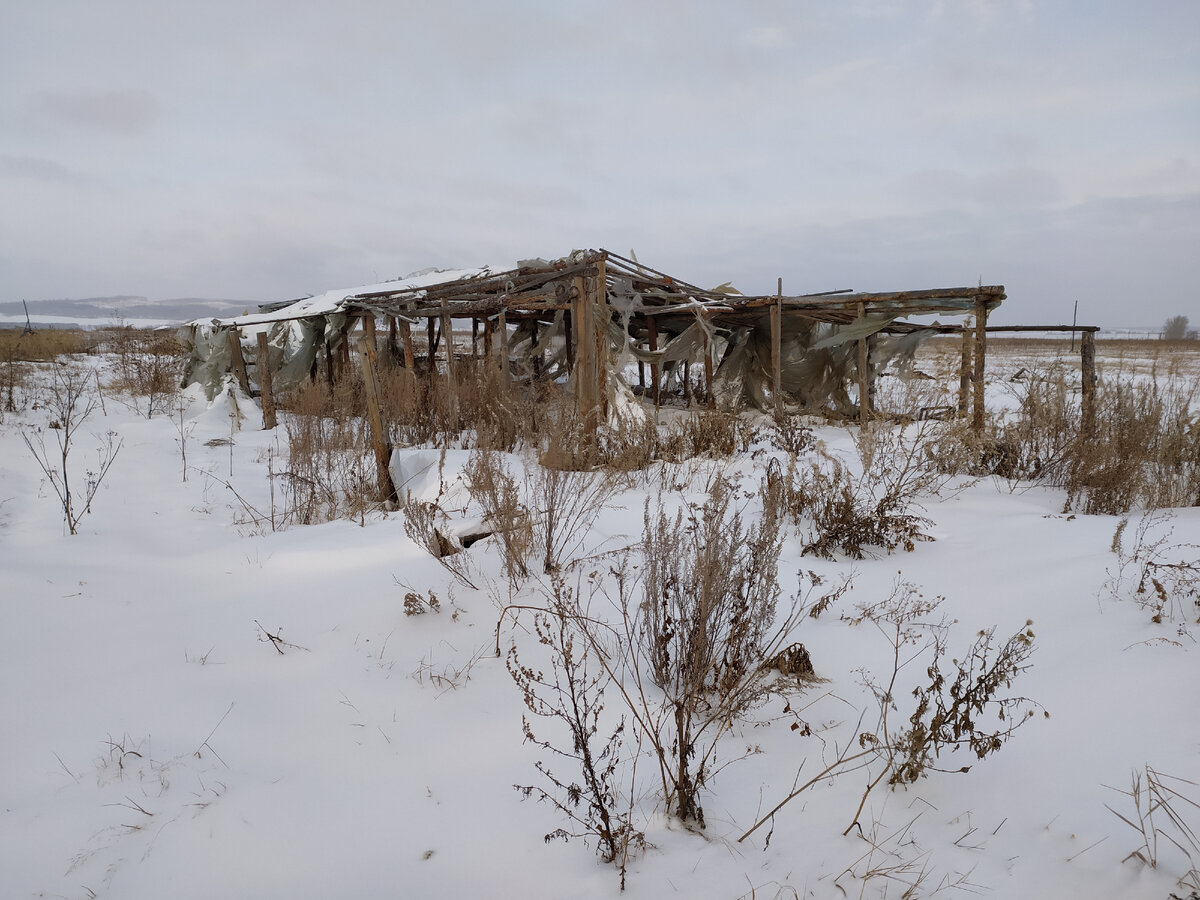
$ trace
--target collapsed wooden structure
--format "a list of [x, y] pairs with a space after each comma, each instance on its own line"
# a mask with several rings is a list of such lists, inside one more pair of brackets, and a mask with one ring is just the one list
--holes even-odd
[[[242, 343], [248, 335], [256, 336], [255, 359], [272, 361], [255, 367], [267, 419], [272, 381], [318, 376], [321, 362], [330, 382], [349, 360], [351, 333], [360, 328], [359, 353], [381, 471], [386, 469], [387, 440], [379, 413], [376, 369], [380, 353], [412, 372], [444, 373], [452, 379], [461, 348], [455, 344], [455, 322], [471, 321], [471, 356], [477, 356], [481, 336], [484, 353], [507, 376], [564, 381], [570, 385], [586, 429], [610, 421], [615, 394], [632, 389], [659, 404], [670, 387], [691, 402], [736, 407], [749, 403], [776, 413], [826, 411], [867, 424], [873, 414], [875, 379], [890, 359], [910, 352], [924, 336], [950, 332], [962, 333], [962, 367], [957, 411], [981, 431], [984, 420], [984, 371], [989, 315], [1006, 297], [1001, 285], [867, 293], [844, 290], [785, 296], [780, 288], [771, 295], [743, 295], [727, 285], [704, 289], [612, 251], [582, 250], [553, 261], [538, 259], [462, 272], [428, 271], [396, 281], [263, 308], [259, 314], [192, 325], [193, 362], [227, 346], [229, 367], [248, 394], [251, 390]], [[304, 349], [287, 357], [281, 333], [300, 323]], [[1084, 333], [1085, 411], [1094, 377], [1086, 364], [1095, 328], [1077, 328]], [[636, 362], [637, 388], [623, 381]], [[938, 316], [933, 325], [911, 321], [918, 316]], [[965, 322], [948, 326], [939, 319], [955, 317]], [[379, 322], [387, 329], [382, 347]]]

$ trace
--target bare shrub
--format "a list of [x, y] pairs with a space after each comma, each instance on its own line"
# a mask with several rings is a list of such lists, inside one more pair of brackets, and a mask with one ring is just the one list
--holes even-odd
[[889, 458], [872, 445], [864, 445], [864, 474], [856, 478], [842, 462], [827, 454], [821, 454], [804, 469], [772, 474], [773, 482], [764, 487], [780, 497], [799, 525], [803, 525], [802, 515], [811, 523], [802, 554], [813, 554], [832, 560], [839, 551], [852, 559], [863, 559], [868, 548], [878, 548], [889, 554], [900, 548], [911, 553], [918, 541], [933, 540], [922, 530], [932, 524], [929, 520], [913, 512], [917, 493], [926, 482], [913, 457], [911, 469], [903, 465], [893, 468], [886, 462]]
[[[58, 497], [69, 532], [74, 536], [82, 516], [91, 511], [91, 504], [121, 447], [121, 441], [112, 430], [100, 438], [95, 466], [85, 469], [82, 505], [72, 486], [69, 462], [71, 453], [75, 448], [79, 429], [100, 404], [92, 385], [91, 371], [71, 365], [52, 365], [50, 381], [45, 388], [42, 401], [50, 416], [48, 425], [23, 433], [22, 438]], [[46, 430], [54, 433], [56, 451], [46, 445]]]
[[1129, 790], [1108, 787], [1129, 799], [1132, 809], [1127, 806], [1124, 813], [1106, 804], [1106, 808], [1136, 833], [1139, 843], [1122, 862], [1133, 860], [1157, 870], [1170, 846], [1179, 851], [1182, 856], [1177, 863], [1178, 870], [1183, 872], [1177, 883], [1182, 888], [1200, 891], [1200, 838], [1188, 820], [1200, 806], [1195, 798], [1199, 793], [1188, 788], [1200, 788], [1194, 781], [1166, 774], [1147, 765], [1141, 770], [1133, 770]]
[[413, 499], [410, 495], [402, 505], [405, 532], [412, 541], [426, 550], [463, 585], [474, 590], [478, 589], [471, 577], [472, 566], [458, 539], [454, 538], [444, 524], [446, 517], [437, 501], [430, 502]]
[[[281, 528], [290, 523], [308, 525], [343, 517], [360, 519], [373, 504], [373, 459], [369, 459], [370, 441], [366, 426], [361, 419], [344, 415], [288, 414], [282, 417], [287, 439], [287, 468], [271, 475], [280, 483], [283, 494], [283, 512], [280, 522]], [[318, 395], [308, 397], [307, 402], [317, 401]]]
[[[733, 487], [723, 479], [718, 480], [702, 509], [670, 517], [660, 508], [653, 512], [648, 501], [645, 509], [643, 595], [635, 621], [627, 622], [634, 660], [646, 660], [651, 680], [663, 691], [666, 712], [649, 738], [663, 756], [665, 787], [669, 808], [682, 820], [705, 827], [699, 792], [708, 778], [717, 737], [760, 698], [764, 663], [778, 652], [799, 621], [795, 607], [776, 625], [776, 607], [780, 592], [776, 573], [782, 544], [779, 519], [771, 517], [749, 525], [733, 504]], [[623, 609], [629, 619], [628, 594], [622, 590]]]
[[[743, 841], [774, 817], [788, 802], [826, 779], [867, 767], [870, 772], [867, 785], [846, 833], [856, 826], [869, 794], [886, 779], [890, 787], [908, 785], [932, 772], [967, 772], [971, 767], [941, 768], [942, 754], [966, 748], [979, 760], [999, 750], [1015, 731], [1031, 718], [1039, 704], [1027, 698], [1003, 695], [1018, 675], [1029, 668], [1035, 640], [1029, 623], [1004, 641], [998, 643], [994, 629], [981, 630], [964, 654], [951, 660], [953, 672], [942, 675], [950, 626], [945, 618], [932, 619], [944, 598], [927, 599], [915, 586], [898, 580], [888, 598], [869, 604], [859, 604], [854, 614], [842, 616], [851, 626], [871, 625], [883, 635], [892, 648], [892, 667], [885, 681], [863, 671], [863, 682], [877, 702], [875, 726], [858, 734], [856, 744], [848, 744], [827, 767], [793, 790], [738, 840]], [[896, 723], [900, 672], [920, 658], [927, 659], [926, 678], [911, 691], [916, 702], [913, 711]]]
[[1167, 622], [1176, 624], [1181, 635], [1187, 633], [1189, 623], [1200, 623], [1200, 544], [1172, 542], [1174, 514], [1160, 511], [1145, 514], [1140, 517], [1128, 545], [1125, 539], [1129, 518], [1123, 518], [1118, 525], [1110, 547], [1117, 557], [1116, 571], [1109, 570], [1106, 588], [1114, 599], [1131, 598], [1151, 614], [1151, 621], [1157, 624]]
[[513, 785], [526, 797], [535, 796], [550, 803], [573, 825], [571, 831], [561, 827], [545, 835], [545, 841], [576, 836], [593, 836], [602, 860], [619, 865], [622, 891], [630, 849], [645, 848], [645, 836], [631, 825], [631, 806], [623, 806], [618, 780], [623, 775], [625, 719], [622, 715], [615, 725], [602, 721], [606, 689], [613, 678], [596, 657], [596, 650], [579, 624], [581, 614], [578, 594], [560, 576], [553, 577], [546, 596], [547, 608], [534, 614], [534, 631], [551, 662], [549, 675], [522, 663], [515, 644], [508, 653], [507, 668], [522, 694], [528, 712], [563, 734], [550, 740], [538, 737], [526, 716], [522, 722], [525, 739], [560, 759], [573, 771], [564, 775], [540, 759], [535, 765], [551, 789], [536, 785]]
[[119, 326], [109, 332], [109, 346], [114, 357], [109, 367], [113, 377], [112, 386], [137, 398], [146, 398], [146, 416], [151, 419], [154, 414], [169, 411], [171, 399], [178, 389], [183, 355], [181, 346], [170, 332]]
[[499, 455], [489, 450], [479, 450], [473, 453], [464, 472], [470, 493], [483, 509], [487, 526], [500, 545], [506, 574], [513, 585], [530, 575], [529, 563], [534, 549], [533, 524], [525, 503], [523, 482], [518, 482], [500, 460]]

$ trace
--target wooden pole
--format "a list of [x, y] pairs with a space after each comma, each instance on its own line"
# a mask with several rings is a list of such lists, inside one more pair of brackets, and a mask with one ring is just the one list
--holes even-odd
[[1082, 333], [1081, 342], [1082, 406], [1082, 430], [1084, 437], [1093, 437], [1096, 429], [1095, 420], [1096, 411], [1095, 406], [1096, 381], [1095, 362], [1095, 345], [1094, 334], [1091, 330]]
[[387, 316], [388, 327], [387, 348], [387, 358], [390, 365], [394, 365], [397, 354], [397, 321], [395, 316]]
[[[500, 309], [497, 325], [499, 333], [499, 358], [498, 362], [503, 382], [507, 384], [509, 373], [509, 337], [507, 323], [506, 310]], [[536, 338], [536, 322], [535, 324], [535, 340]]]
[[711, 335], [711, 323], [706, 321], [708, 327], [704, 332], [704, 367], [705, 385], [706, 407], [711, 410], [715, 408], [715, 398], [713, 392], [713, 349]]
[[566, 358], [568, 375], [572, 375], [575, 365], [574, 318], [571, 308], [564, 312], [564, 331]]
[[[381, 409], [381, 395], [378, 378], [373, 321], [370, 316], [363, 318], [364, 334], [359, 343], [359, 352], [373, 448], [376, 460], [378, 489], [381, 501], [397, 501], [397, 493], [390, 472], [391, 445], [383, 423]], [[369, 320], [372, 327], [366, 327]]]
[[972, 360], [971, 356], [972, 342], [972, 336], [970, 328], [965, 323], [962, 327], [960, 374], [958, 397], [958, 413], [960, 417], [965, 417], [969, 411], [970, 388], [972, 373]]
[[[865, 337], [858, 339], [857, 356], [859, 399], [860, 427], [865, 429], [868, 425], [871, 412], [871, 405], [869, 393], [869, 383], [870, 379], [869, 366], [869, 355], [867, 341]], [[857, 306], [857, 318], [861, 321], [865, 319], [865, 303], [859, 302]]]
[[276, 410], [273, 396], [272, 381], [267, 334], [261, 330], [257, 336], [258, 355], [257, 362], [257, 371], [260, 388], [260, 397], [263, 416], [263, 430], [275, 429], [277, 423]]
[[435, 318], [431, 315], [426, 318], [427, 344], [427, 352], [429, 363], [430, 372], [436, 372], [435, 358], [438, 346], [438, 340], [439, 336], [435, 331]]
[[575, 390], [577, 409], [585, 424], [585, 428], [590, 434], [598, 424], [596, 413], [598, 404], [596, 344], [592, 305], [592, 292], [587, 288], [584, 276], [579, 276], [575, 279], [577, 291], [572, 311], [572, 319], [576, 329]]
[[400, 335], [404, 353], [404, 364], [411, 374], [415, 369], [415, 356], [412, 339], [410, 323], [406, 320], [401, 320], [399, 324]]
[[332, 350], [327, 336], [324, 341], [324, 349], [326, 376], [327, 387], [332, 391], [334, 383], [334, 368]]
[[609, 411], [608, 358], [608, 326], [611, 318], [607, 303], [606, 264], [602, 257], [597, 261], [595, 277], [591, 279], [592, 295], [589, 302], [595, 342], [597, 404], [599, 422], [607, 422]]
[[986, 353], [986, 322], [988, 314], [986, 303], [983, 299], [976, 299], [976, 314], [974, 348], [973, 405], [971, 429], [977, 435], [982, 435], [985, 418], [985, 386], [984, 382]]
[[251, 392], [244, 357], [242, 351], [240, 329], [235, 327], [228, 330], [232, 359], [232, 365], [234, 373], [242, 390], [249, 396]]
[[442, 298], [441, 305], [441, 331], [446, 353], [447, 365], [447, 380], [450, 385], [454, 385], [454, 356], [453, 327], [447, 298]]
[[771, 307], [770, 318], [771, 342], [771, 364], [772, 370], [774, 413], [777, 418], [782, 418], [784, 409], [782, 391], [781, 356], [782, 294], [782, 277], [778, 281], [776, 301]]
[[[650, 374], [654, 403], [657, 410], [660, 404], [660, 375], [659, 366], [656, 362], [652, 362], [650, 368]], [[652, 352], [657, 352], [657, 321], [654, 316], [647, 317], [648, 341], [648, 349]]]

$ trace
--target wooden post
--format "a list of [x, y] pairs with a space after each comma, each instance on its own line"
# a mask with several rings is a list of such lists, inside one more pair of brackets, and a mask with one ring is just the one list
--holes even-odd
[[427, 351], [430, 373], [436, 373], [436, 368], [435, 359], [438, 346], [438, 336], [435, 332], [435, 321], [433, 315], [427, 316], [426, 331], [427, 329]]
[[507, 384], [509, 373], [509, 337], [507, 325], [506, 309], [500, 309], [497, 325], [499, 333], [499, 366], [503, 382]]
[[415, 371], [415, 356], [412, 339], [410, 323], [406, 320], [401, 320], [399, 326], [401, 341], [403, 347], [405, 368], [411, 373]]
[[240, 329], [233, 327], [228, 332], [231, 350], [233, 370], [240, 386], [247, 396], [251, 394], [241, 343]]
[[263, 430], [275, 429], [277, 423], [276, 412], [273, 396], [269, 350], [266, 332], [260, 332], [257, 336], [258, 355], [257, 364], [257, 371], [260, 388], [260, 397], [263, 416]]
[[770, 308], [771, 356], [774, 413], [777, 418], [782, 418], [784, 410], [782, 394], [781, 353], [782, 297], [782, 277], [778, 281], [776, 301]]
[[977, 297], [974, 346], [973, 407], [971, 429], [977, 435], [982, 435], [985, 418], [985, 386], [984, 381], [986, 353], [986, 322], [988, 313], [985, 300]]
[[332, 391], [334, 383], [334, 367], [331, 346], [327, 337], [324, 340], [324, 350], [327, 387]]
[[395, 316], [388, 316], [387, 358], [390, 364], [393, 366], [397, 355], [397, 321]]
[[711, 410], [715, 408], [715, 398], [713, 392], [713, 349], [711, 337], [711, 324], [706, 317], [704, 336], [704, 367], [705, 385], [706, 407]]
[[592, 304], [592, 292], [588, 290], [583, 275], [575, 279], [577, 291], [572, 311], [572, 319], [576, 329], [575, 390], [577, 410], [584, 421], [586, 431], [593, 432], [598, 423], [596, 414], [598, 403], [596, 344]]
[[449, 311], [448, 300], [443, 297], [441, 303], [441, 331], [447, 359], [447, 380], [451, 387], [454, 383], [454, 372], [455, 364], [454, 357], [453, 328], [452, 321]]
[[[476, 317], [472, 317], [472, 330], [471, 357], [476, 360], [478, 356], [479, 319]], [[490, 334], [491, 330], [490, 325], [490, 319], [485, 319], [485, 355], [490, 355], [491, 349]]]
[[607, 303], [606, 264], [603, 257], [597, 261], [595, 277], [591, 279], [592, 295], [589, 300], [595, 344], [597, 401], [599, 422], [607, 422], [609, 412], [608, 359], [608, 328], [611, 318]]
[[1096, 391], [1095, 348], [1094, 332], [1086, 331], [1082, 333], [1081, 348], [1082, 397], [1081, 401], [1082, 425], [1082, 432], [1085, 437], [1092, 437], [1095, 433], [1095, 395]]
[[[397, 500], [397, 494], [390, 472], [391, 445], [383, 424], [381, 409], [381, 393], [378, 379], [373, 318], [369, 316], [363, 319], [364, 334], [359, 343], [359, 352], [373, 448], [377, 466], [377, 481], [380, 499], [385, 502]], [[371, 324], [369, 331], [366, 324], [369, 320]]]
[[962, 327], [960, 374], [958, 397], [958, 415], [963, 418], [968, 414], [971, 378], [972, 374], [972, 361], [971, 356], [972, 338], [970, 329], [965, 323]]
[[569, 309], [564, 312], [564, 328], [565, 350], [567, 368], [568, 376], [572, 375], [575, 364], [574, 318], [572, 310]]
[[[660, 404], [660, 368], [656, 361], [650, 364], [650, 374], [654, 403], [657, 410]], [[652, 352], [657, 352], [657, 318], [653, 316], [647, 316], [648, 342], [648, 349]]]
[[[866, 337], [858, 339], [857, 355], [860, 428], [864, 429], [868, 427], [871, 412], [870, 391], [869, 355]], [[865, 320], [865, 303], [859, 302], [857, 306], [857, 317], [859, 321]]]
[[[489, 368], [493, 362], [493, 326], [490, 318], [484, 318], [484, 355], [487, 361]], [[477, 330], [477, 320], [473, 319], [473, 331]]]

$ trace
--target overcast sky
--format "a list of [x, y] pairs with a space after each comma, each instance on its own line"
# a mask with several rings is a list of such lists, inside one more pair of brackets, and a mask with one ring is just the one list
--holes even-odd
[[707, 287], [729, 280], [745, 292], [772, 292], [780, 275], [787, 293], [846, 288], [870, 291], [1002, 282], [1010, 295], [996, 322], [1067, 322], [1078, 299], [1081, 323], [1153, 327], [1174, 313], [1200, 320], [1200, 3], [1195, 0], [686, 0], [512, 0], [140, 2], [129, 0], [0, 0], [0, 301], [123, 294], [277, 300], [394, 277], [428, 266], [464, 267], [605, 246]]

